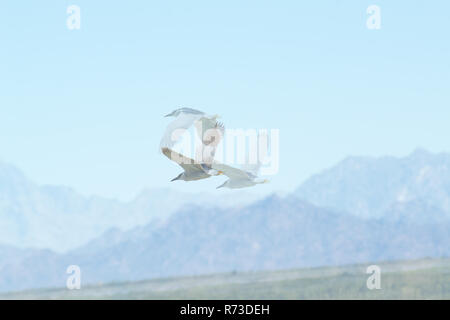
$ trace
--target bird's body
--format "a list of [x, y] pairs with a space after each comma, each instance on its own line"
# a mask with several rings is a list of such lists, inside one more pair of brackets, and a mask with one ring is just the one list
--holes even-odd
[[236, 189], [250, 187], [260, 184], [267, 183], [269, 180], [259, 178], [256, 174], [248, 171], [238, 169], [224, 164], [212, 163], [212, 168], [221, 172], [229, 178], [229, 179], [216, 188], [221, 188], [223, 187], [232, 189]]
[[258, 183], [250, 179], [229, 179], [221, 185], [216, 188], [221, 188], [223, 187], [231, 189], [237, 189], [250, 187], [254, 186]]

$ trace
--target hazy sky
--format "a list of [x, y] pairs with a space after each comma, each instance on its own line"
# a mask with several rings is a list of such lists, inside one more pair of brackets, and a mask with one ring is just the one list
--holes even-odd
[[[181, 170], [158, 153], [159, 140], [167, 122], [162, 116], [180, 105], [220, 114], [228, 128], [280, 128], [280, 170], [270, 184], [253, 188], [253, 192], [290, 191], [308, 177], [334, 164], [348, 155], [407, 155], [419, 146], [436, 152], [450, 151], [450, 1], [443, 1], [187, 1], [60, 1], [0, 1], [0, 158], [17, 166], [37, 183], [70, 185], [85, 194], [97, 194], [128, 199], [144, 188], [172, 187], [188, 191], [204, 191], [220, 184], [223, 179], [193, 183], [169, 183]], [[68, 30], [66, 9], [71, 3], [81, 7], [81, 30]], [[366, 9], [371, 3], [381, 7], [381, 30], [368, 30]]]

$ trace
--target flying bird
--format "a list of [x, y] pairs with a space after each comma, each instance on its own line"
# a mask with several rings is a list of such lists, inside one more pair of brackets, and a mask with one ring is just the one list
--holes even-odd
[[[214, 160], [215, 152], [218, 145], [222, 139], [225, 131], [223, 124], [217, 121], [218, 115], [211, 116], [201, 111], [190, 108], [178, 108], [165, 117], [176, 117], [167, 127], [166, 131], [161, 141], [160, 145], [162, 152], [166, 157], [180, 165], [185, 170], [171, 181], [181, 180], [188, 181], [192, 181], [204, 179], [222, 174], [226, 175], [229, 179], [217, 188], [226, 188], [235, 189], [249, 187], [268, 182], [268, 180], [259, 178], [258, 173], [261, 164], [249, 165], [240, 169], [235, 168], [218, 162]], [[198, 135], [202, 141], [202, 160], [195, 162], [194, 160], [172, 150], [172, 146], [178, 142], [179, 137], [172, 137], [175, 130], [182, 129], [186, 130], [194, 125]], [[205, 158], [205, 150], [207, 155]]]
[[250, 170], [250, 166], [243, 170], [232, 167], [224, 164], [218, 163], [212, 163], [211, 167], [227, 176], [229, 179], [219, 186], [216, 189], [226, 187], [224, 188], [236, 189], [249, 187], [254, 186], [257, 184], [269, 183], [269, 180], [260, 178], [256, 175], [259, 170], [260, 164], [254, 165]]
[[182, 180], [187, 181], [194, 181], [208, 178], [212, 176], [221, 175], [222, 172], [213, 168], [209, 165], [205, 163], [197, 163], [192, 159], [187, 157], [168, 148], [162, 148], [162, 152], [166, 157], [180, 165], [185, 171], [170, 181]]

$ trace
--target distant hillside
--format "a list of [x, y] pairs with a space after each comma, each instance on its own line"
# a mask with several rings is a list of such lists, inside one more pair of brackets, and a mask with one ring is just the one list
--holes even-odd
[[[424, 259], [408, 261], [382, 262], [359, 265], [305, 269], [296, 269], [243, 273], [239, 272], [207, 275], [192, 277], [169, 278], [132, 282], [127, 282], [90, 286], [82, 286], [81, 290], [68, 290], [64, 288], [25, 291], [0, 295], [0, 299], [192, 299], [305, 299], [450, 299], [450, 259]], [[381, 290], [368, 290], [366, 283], [368, 276], [366, 272], [367, 267], [374, 264], [379, 265], [381, 272]]]
[[153, 278], [235, 271], [265, 270], [335, 265], [387, 260], [450, 256], [450, 224], [425, 225], [377, 220], [366, 220], [316, 207], [292, 197], [282, 198], [272, 196], [240, 209], [207, 209], [195, 206], [186, 207], [163, 222], [156, 222], [125, 232], [114, 230], [80, 248], [63, 255], [55, 254], [47, 251], [17, 252], [14, 259], [7, 258], [3, 262], [0, 255], [0, 290], [4, 291], [46, 286], [60, 286], [65, 284], [67, 266], [73, 264], [81, 266], [84, 284], [117, 281], [133, 281]]
[[[70, 188], [58, 186], [39, 186], [27, 179], [19, 169], [0, 162], [0, 244], [25, 248], [29, 247], [47, 249], [62, 252], [81, 246], [112, 228], [123, 231], [147, 224], [157, 218], [166, 218], [189, 203], [205, 207], [231, 208], [252, 203], [260, 197], [253, 194], [244, 192], [193, 195], [167, 190], [148, 190], [143, 192], [132, 201], [124, 203], [115, 200], [98, 197], [85, 197]], [[364, 218], [378, 218], [387, 219], [392, 222], [408, 220], [413, 224], [446, 223], [450, 221], [450, 155], [444, 154], [434, 155], [422, 150], [418, 150], [408, 157], [400, 159], [390, 157], [378, 158], [350, 157], [332, 168], [312, 177], [299, 187], [295, 194], [299, 198], [320, 207], [326, 207], [332, 211]]]
[[411, 208], [415, 211], [420, 210], [420, 216], [415, 216], [422, 222], [428, 221], [428, 213], [432, 221], [450, 221], [450, 154], [433, 154], [419, 149], [406, 158], [385, 157], [381, 158], [357, 157], [350, 157], [333, 167], [312, 177], [300, 186], [296, 192], [297, 196], [316, 205], [352, 214], [359, 217], [368, 218], [376, 218], [387, 217], [392, 214], [393, 208]]
[[197, 203], [206, 206], [228, 207], [233, 202], [233, 206], [247, 204], [259, 198], [250, 194], [213, 196], [201, 194], [194, 196], [190, 194], [161, 189], [147, 190], [143, 192], [131, 202], [123, 203], [115, 200], [98, 197], [85, 197], [70, 188], [59, 186], [39, 186], [27, 179], [21, 171], [10, 165], [0, 163], [0, 244], [21, 247], [45, 248], [62, 252], [84, 244], [111, 228], [119, 228], [124, 231], [140, 225], [144, 225], [156, 218], [165, 218], [187, 203]]

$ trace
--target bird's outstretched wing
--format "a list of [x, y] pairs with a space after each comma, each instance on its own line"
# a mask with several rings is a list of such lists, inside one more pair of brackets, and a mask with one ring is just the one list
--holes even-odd
[[162, 152], [166, 157], [180, 165], [186, 172], [191, 172], [198, 171], [205, 172], [205, 171], [204, 167], [200, 164], [196, 163], [195, 162], [194, 160], [183, 155], [168, 148], [161, 148]]
[[216, 150], [223, 138], [225, 130], [224, 125], [213, 118], [202, 117], [198, 120], [194, 124], [196, 128], [198, 136], [202, 139], [202, 145], [201, 150], [202, 162], [203, 162], [209, 165], [214, 161]]
[[168, 125], [164, 134], [161, 140], [160, 145], [161, 148], [170, 148], [174, 146], [180, 139], [181, 141], [181, 136], [178, 136], [179, 133], [182, 133], [182, 130], [186, 130], [190, 128], [196, 120], [202, 117], [202, 114], [188, 113], [183, 112], [174, 120]]
[[216, 146], [219, 144], [223, 137], [225, 132], [225, 128], [223, 123], [217, 121], [215, 117], [211, 118], [203, 116], [194, 123], [197, 131], [197, 135], [199, 136], [202, 141], [204, 145], [208, 145], [213, 144]]
[[178, 111], [177, 110], [183, 113], [189, 114], [204, 115], [205, 113], [201, 111], [191, 108], [185, 107], [184, 107], [182, 108], [180, 108], [174, 111]]

